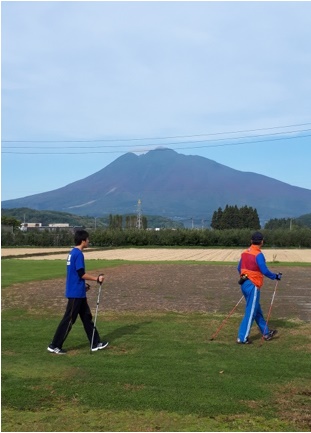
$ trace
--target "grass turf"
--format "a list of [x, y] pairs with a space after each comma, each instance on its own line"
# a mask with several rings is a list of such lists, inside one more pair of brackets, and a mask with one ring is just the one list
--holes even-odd
[[[99, 314], [97, 324], [102, 337], [111, 342], [108, 349], [90, 354], [84, 331], [78, 320], [64, 345], [69, 354], [61, 356], [48, 353], [46, 349], [59, 322], [62, 311], [52, 316], [34, 305], [31, 311], [10, 309], [2, 312], [2, 431], [310, 431], [311, 424], [310, 401], [310, 346], [311, 324], [300, 321], [271, 320], [271, 327], [278, 327], [278, 337], [262, 345], [254, 326], [251, 334], [255, 344], [248, 346], [235, 345], [235, 339], [240, 316], [233, 315], [214, 341], [210, 341], [211, 336], [219, 326], [225, 316], [194, 313], [182, 314], [172, 312], [154, 313], [121, 313], [107, 312]], [[2, 276], [6, 293], [16, 274], [16, 282], [63, 277], [63, 261], [31, 261], [5, 260], [2, 264]], [[121, 265], [119, 261], [88, 261], [88, 270]]]
[[[41, 312], [29, 313], [17, 309], [3, 312], [2, 319], [2, 431], [309, 431], [310, 412], [306, 412], [310, 398], [308, 388], [310, 381], [309, 353], [310, 335], [310, 325], [303, 322], [276, 322], [281, 338], [264, 343], [260, 348], [260, 338], [251, 346], [242, 346], [234, 344], [239, 318], [235, 316], [214, 342], [209, 341], [210, 334], [219, 323], [221, 316], [213, 317], [203, 314], [180, 314], [176, 313], [150, 314], [108, 313], [98, 318], [98, 329], [110, 343], [109, 349], [91, 354], [81, 324], [76, 323], [64, 345], [69, 354], [62, 356], [47, 353], [46, 348], [59, 321], [59, 317], [50, 317]], [[295, 414], [296, 419], [291, 419], [291, 415]]]

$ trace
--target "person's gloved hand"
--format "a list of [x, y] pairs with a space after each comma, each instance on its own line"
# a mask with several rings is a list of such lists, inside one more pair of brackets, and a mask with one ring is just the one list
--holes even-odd
[[282, 276], [282, 273], [277, 273], [276, 276], [275, 280], [276, 279], [277, 280], [281, 280]]

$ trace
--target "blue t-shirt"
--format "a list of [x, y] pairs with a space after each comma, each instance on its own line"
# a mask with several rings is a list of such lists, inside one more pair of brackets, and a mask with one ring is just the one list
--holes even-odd
[[85, 280], [80, 278], [77, 271], [80, 269], [85, 269], [84, 260], [84, 256], [82, 252], [79, 248], [73, 248], [69, 254], [67, 258], [67, 267], [66, 290], [66, 298], [86, 298], [86, 289]]

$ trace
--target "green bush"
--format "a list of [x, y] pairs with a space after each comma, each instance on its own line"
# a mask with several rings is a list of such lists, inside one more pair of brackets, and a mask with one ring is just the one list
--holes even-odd
[[[172, 247], [176, 246], [185, 247], [243, 247], [249, 245], [253, 230], [247, 229], [210, 230], [206, 229], [162, 229], [158, 231], [152, 230], [122, 229], [99, 229], [90, 232], [91, 246], [96, 247], [106, 247], [155, 246]], [[40, 232], [35, 231], [23, 232], [19, 231], [15, 233], [2, 232], [2, 246], [12, 247], [15, 246], [34, 246], [41, 247], [64, 246], [71, 246], [73, 243], [73, 237], [72, 233], [66, 231], [52, 232], [46, 231]], [[311, 248], [311, 228], [296, 228], [292, 230], [288, 229], [262, 230], [264, 237], [266, 247], [291, 248]]]

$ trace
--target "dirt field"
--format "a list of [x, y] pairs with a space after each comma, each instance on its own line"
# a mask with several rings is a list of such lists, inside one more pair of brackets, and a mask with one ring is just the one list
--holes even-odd
[[[114, 259], [140, 261], [162, 261], [179, 260], [186, 261], [190, 260], [199, 261], [220, 261], [227, 262], [232, 261], [237, 262], [243, 249], [198, 249], [192, 248], [183, 249], [137, 248], [92, 250], [91, 248], [83, 251], [87, 259], [103, 259], [110, 260]], [[31, 259], [35, 260], [47, 259], [45, 260], [65, 259], [70, 248], [6, 248], [2, 250], [2, 257], [11, 256], [20, 257], [24, 255], [31, 255]], [[294, 262], [311, 263], [311, 249], [263, 249], [267, 262]], [[46, 255], [42, 256], [43, 252]]]
[[[135, 311], [166, 312], [170, 311], [181, 312], [199, 312], [228, 314], [241, 297], [240, 287], [237, 283], [238, 276], [235, 265], [191, 264], [147, 264], [139, 264], [121, 265], [117, 267], [105, 269], [106, 280], [103, 287], [100, 305], [101, 314], [108, 311]], [[298, 319], [306, 321], [311, 321], [311, 288], [310, 267], [282, 267], [283, 279], [278, 285], [273, 307], [271, 319]], [[35, 311], [48, 310], [52, 313], [61, 315], [64, 310], [66, 302], [64, 296], [65, 274], [64, 269], [64, 278], [55, 280], [14, 285], [2, 291], [2, 309], [11, 308], [24, 308]], [[276, 282], [266, 279], [261, 292], [261, 304], [266, 315], [268, 312]], [[87, 294], [91, 308], [95, 310], [98, 290], [96, 284], [92, 283], [92, 290]], [[237, 308], [236, 313], [243, 313], [244, 301]], [[276, 264], [269, 266], [271, 270], [276, 272], [280, 271]]]

